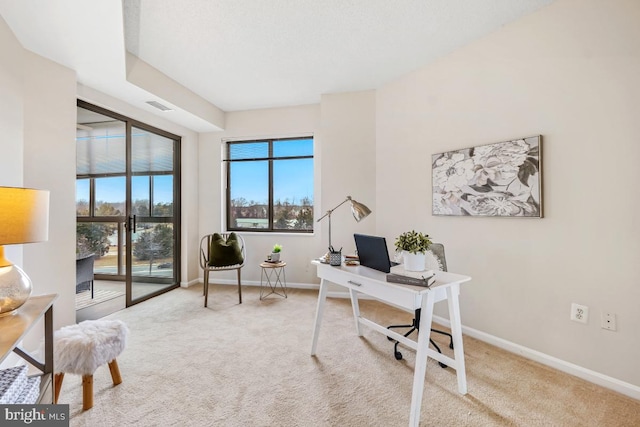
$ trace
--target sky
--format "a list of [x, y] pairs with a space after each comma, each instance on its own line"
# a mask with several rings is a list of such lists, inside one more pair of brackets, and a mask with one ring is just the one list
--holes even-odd
[[[96, 200], [112, 203], [121, 203], [125, 201], [125, 177], [110, 177], [108, 178], [96, 178]], [[170, 175], [154, 176], [154, 203], [172, 203], [173, 199], [173, 177]], [[132, 178], [132, 200], [149, 200], [149, 181], [148, 176], [136, 176]], [[77, 200], [89, 200], [89, 179], [76, 180], [76, 194]]]
[[[313, 159], [299, 159], [295, 160], [278, 161], [274, 167], [274, 201], [289, 199], [289, 202], [299, 202], [302, 198], [307, 197], [313, 201]], [[242, 197], [248, 201], [255, 201], [259, 203], [267, 203], [268, 197], [268, 168], [267, 161], [261, 162], [239, 162], [232, 165], [232, 180], [233, 184], [231, 198], [236, 199]]]
[[[274, 201], [280, 201], [298, 202], [305, 197], [313, 201], [314, 197], [314, 179], [313, 158], [299, 159], [275, 160], [273, 168]], [[232, 187], [231, 192], [231, 199], [244, 198], [247, 202], [254, 201], [265, 205], [268, 200], [268, 160], [263, 161], [237, 162], [230, 162]], [[314, 148], [313, 138], [302, 138], [291, 140], [273, 140], [273, 157], [306, 156], [313, 155]], [[264, 141], [257, 141], [249, 143], [231, 144], [231, 160], [262, 158], [268, 157], [268, 143]]]

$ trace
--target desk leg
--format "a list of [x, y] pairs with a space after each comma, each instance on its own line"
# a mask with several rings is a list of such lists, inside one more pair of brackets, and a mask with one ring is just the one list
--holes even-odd
[[325, 279], [321, 279], [320, 287], [319, 292], [317, 304], [316, 315], [314, 323], [314, 328], [312, 342], [311, 352], [311, 356], [314, 356], [316, 354], [317, 342], [325, 304], [328, 285], [327, 281]]
[[417, 427], [419, 425], [422, 399], [427, 362], [427, 350], [428, 350], [435, 300], [433, 292], [427, 292], [422, 299], [421, 308], [421, 317], [420, 321], [414, 375], [413, 386], [409, 425]]
[[448, 307], [450, 315], [450, 319], [454, 348], [454, 356], [456, 363], [456, 370], [459, 394], [467, 394], [467, 389], [465, 365], [463, 343], [461, 329], [461, 320], [459, 304], [459, 284], [455, 284], [447, 288], [447, 293]]
[[352, 289], [349, 289], [352, 306], [355, 323], [356, 328], [356, 332], [358, 336], [362, 336], [362, 330], [359, 321], [360, 313], [359, 309], [358, 292]]

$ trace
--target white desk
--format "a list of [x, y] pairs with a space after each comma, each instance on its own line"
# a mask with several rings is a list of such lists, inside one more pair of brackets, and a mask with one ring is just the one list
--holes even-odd
[[[415, 365], [409, 426], [419, 426], [422, 397], [427, 360], [430, 357], [456, 370], [458, 390], [461, 394], [466, 394], [467, 390], [459, 302], [460, 284], [472, 279], [468, 276], [445, 272], [436, 272], [436, 283], [430, 289], [419, 287], [386, 282], [386, 274], [363, 266], [344, 266], [336, 267], [312, 261], [317, 267], [317, 275], [321, 280], [311, 350], [311, 356], [316, 355], [317, 343], [329, 282], [348, 288], [350, 293], [357, 335], [362, 336], [361, 325], [365, 325], [417, 351]], [[410, 310], [422, 309], [417, 342], [361, 316], [359, 308], [358, 297], [359, 293], [371, 296], [383, 302]], [[430, 349], [429, 345], [434, 303], [447, 299], [454, 347], [454, 359]]]

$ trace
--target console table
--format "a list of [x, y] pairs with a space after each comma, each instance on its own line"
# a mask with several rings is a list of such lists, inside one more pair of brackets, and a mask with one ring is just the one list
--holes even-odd
[[[0, 317], [0, 363], [13, 351], [43, 373], [40, 383], [40, 395], [37, 403], [53, 404], [52, 376], [53, 372], [53, 303], [58, 296], [57, 294], [30, 297], [14, 314]], [[17, 346], [31, 329], [44, 315], [44, 363], [37, 360], [32, 356]]]
[[[331, 266], [315, 260], [311, 263], [317, 266], [317, 274], [321, 281], [314, 324], [311, 352], [312, 356], [316, 354], [317, 344], [329, 283], [333, 283], [349, 289], [357, 335], [362, 336], [361, 324], [367, 326], [417, 351], [415, 365], [411, 406], [409, 421], [409, 426], [419, 426], [421, 404], [428, 356], [456, 370], [459, 394], [467, 394], [467, 389], [459, 304], [460, 284], [472, 279], [468, 276], [442, 271], [436, 272], [436, 282], [429, 288], [387, 282], [385, 273], [362, 266]], [[421, 315], [417, 342], [361, 316], [358, 301], [358, 294], [368, 295], [390, 305], [398, 306], [413, 312], [417, 309], [421, 308]], [[429, 348], [429, 343], [434, 303], [445, 300], [448, 304], [454, 348], [454, 359]]]

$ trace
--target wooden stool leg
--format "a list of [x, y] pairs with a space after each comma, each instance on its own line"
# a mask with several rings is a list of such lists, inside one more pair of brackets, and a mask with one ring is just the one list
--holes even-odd
[[118, 365], [116, 359], [113, 359], [108, 365], [110, 370], [114, 386], [115, 385], [119, 385], [122, 381], [121, 376]]
[[87, 410], [92, 408], [93, 404], [93, 374], [89, 375], [83, 375], [82, 380], [83, 378], [83, 410]]
[[64, 377], [64, 373], [57, 373], [56, 375], [55, 373], [54, 386], [54, 404], [57, 404], [62, 384]]

